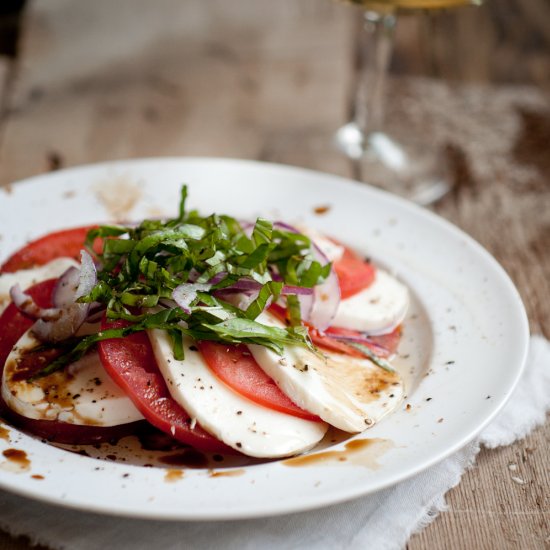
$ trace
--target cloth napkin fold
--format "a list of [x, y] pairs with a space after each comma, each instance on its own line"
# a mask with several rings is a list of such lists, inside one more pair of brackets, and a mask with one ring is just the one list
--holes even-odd
[[0, 527], [14, 535], [27, 535], [33, 543], [39, 543], [56, 550], [90, 550], [100, 548], [116, 548], [120, 550], [160, 549], [164, 550], [187, 549], [207, 550], [221, 548], [225, 550], [271, 550], [305, 548], [309, 550], [346, 549], [398, 550], [404, 546], [411, 535], [430, 523], [445, 507], [445, 493], [458, 484], [465, 470], [473, 465], [481, 445], [491, 448], [509, 444], [524, 437], [536, 426], [543, 423], [550, 404], [550, 342], [539, 336], [533, 336], [531, 340], [527, 369], [512, 397], [504, 409], [476, 440], [455, 454], [415, 477], [386, 490], [350, 502], [312, 511], [272, 518], [227, 522], [181, 522], [177, 523], [114, 518], [70, 510], [65, 510], [0, 491]]

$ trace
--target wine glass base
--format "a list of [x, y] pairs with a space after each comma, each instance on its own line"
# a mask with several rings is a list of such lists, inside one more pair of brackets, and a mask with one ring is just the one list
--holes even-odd
[[346, 155], [351, 158], [357, 160], [363, 156], [364, 150], [364, 138], [363, 134], [359, 128], [355, 123], [351, 122], [338, 129], [334, 137], [336, 147]]
[[446, 159], [442, 152], [435, 149], [432, 143], [422, 141], [422, 136], [415, 135], [414, 142], [408, 143], [382, 132], [373, 132], [365, 136], [355, 123], [348, 123], [337, 131], [335, 138], [335, 146], [349, 157], [357, 162], [362, 181], [374, 185], [423, 205], [432, 204], [448, 193], [451, 187]]

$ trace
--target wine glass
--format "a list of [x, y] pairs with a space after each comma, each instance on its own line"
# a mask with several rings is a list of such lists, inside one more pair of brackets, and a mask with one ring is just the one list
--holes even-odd
[[363, 7], [364, 30], [361, 34], [362, 42], [359, 54], [359, 72], [354, 91], [354, 102], [350, 121], [338, 130], [335, 137], [336, 146], [348, 156], [358, 162], [364, 180], [424, 205], [435, 202], [450, 190], [450, 177], [444, 153], [434, 149], [425, 136], [408, 134], [404, 128], [398, 135], [391, 135], [384, 127], [385, 87], [392, 50], [394, 34], [398, 13], [402, 11], [440, 9], [469, 4], [480, 4], [482, 0], [341, 0]]

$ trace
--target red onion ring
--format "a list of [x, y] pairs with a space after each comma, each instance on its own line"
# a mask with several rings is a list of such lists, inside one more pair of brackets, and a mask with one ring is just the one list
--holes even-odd
[[[258, 291], [264, 286], [260, 283], [251, 279], [243, 278], [222, 290], [249, 291]], [[309, 288], [290, 285], [283, 285], [281, 292], [282, 295], [313, 295], [313, 288]]]
[[75, 295], [79, 286], [80, 276], [80, 270], [75, 267], [71, 267], [65, 271], [58, 280], [53, 292], [52, 299], [53, 304], [58, 308], [65, 309], [75, 302]]
[[[339, 282], [335, 272], [332, 268], [330, 273], [326, 280], [320, 285], [315, 286], [312, 302], [311, 304], [303, 304], [301, 299], [301, 306], [302, 318], [307, 321], [320, 331], [324, 330], [329, 327], [336, 314], [341, 299]], [[328, 259], [318, 246], [312, 240], [312, 250], [315, 258], [321, 265], [325, 265], [329, 263]], [[286, 231], [297, 233], [301, 233], [297, 229], [290, 225], [283, 222], [276, 222], [273, 227]]]
[[94, 324], [100, 321], [103, 317], [105, 313], [105, 311], [104, 307], [99, 308], [101, 309], [93, 309], [95, 310], [89, 312], [85, 320], [85, 322], [90, 324]]
[[74, 297], [75, 300], [90, 293], [97, 283], [97, 271], [93, 259], [85, 250], [81, 250], [81, 263], [79, 284]]
[[90, 303], [77, 303], [77, 299], [90, 293], [97, 282], [97, 272], [92, 258], [86, 251], [81, 250], [81, 269], [71, 267], [61, 276], [53, 292], [52, 300], [61, 314], [55, 319], [48, 319], [41, 316], [32, 327], [33, 334], [41, 341], [54, 342], [60, 342], [74, 335], [86, 320], [90, 309]]
[[376, 348], [380, 352], [381, 356], [385, 356], [390, 354], [390, 350], [371, 340], [368, 336], [364, 335], [350, 336], [352, 335], [341, 335], [330, 332], [331, 333], [325, 333], [327, 337], [337, 340], [357, 343], [365, 345], [370, 348]]
[[246, 235], [249, 239], [252, 235], [253, 230], [255, 226], [255, 223], [244, 220], [239, 220], [239, 223], [243, 231]]
[[303, 287], [290, 285], [284, 285], [281, 291], [281, 295], [291, 295], [308, 296], [312, 296], [314, 293], [314, 289], [312, 288]]
[[200, 277], [200, 273], [195, 268], [191, 268], [191, 269], [188, 276], [188, 280], [193, 283]]
[[223, 271], [222, 271], [213, 276], [209, 281], [210, 286], [211, 285], [216, 285], [227, 277], [227, 272]]
[[[330, 326], [337, 313], [341, 298], [339, 282], [335, 272], [331, 269], [329, 276], [322, 284], [315, 287], [314, 297], [315, 297], [309, 316], [309, 322], [319, 330], [324, 330]], [[318, 250], [319, 254], [323, 254], [314, 244], [314, 249]]]
[[[226, 289], [222, 289], [214, 291], [215, 297], [227, 302], [236, 307], [244, 311], [258, 297], [259, 291], [242, 291]], [[272, 301], [270, 297], [266, 305], [266, 309], [270, 305]]]

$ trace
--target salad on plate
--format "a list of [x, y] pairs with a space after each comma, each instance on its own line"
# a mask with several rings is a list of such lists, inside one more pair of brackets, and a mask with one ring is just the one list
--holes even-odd
[[200, 450], [269, 459], [293, 456], [315, 448], [330, 426], [354, 435], [369, 428], [398, 406], [405, 393], [403, 381], [391, 364], [399, 343], [402, 323], [409, 305], [409, 290], [395, 278], [338, 241], [311, 229], [260, 218], [252, 222], [221, 214], [204, 215], [186, 208], [187, 187], [183, 186], [178, 216], [170, 220], [146, 219], [139, 224], [103, 225], [58, 231], [35, 240], [10, 256], [0, 268], [0, 356], [1, 381], [0, 414], [18, 427], [45, 440], [62, 444], [87, 444], [114, 440], [135, 433], [148, 423], [175, 440]]

